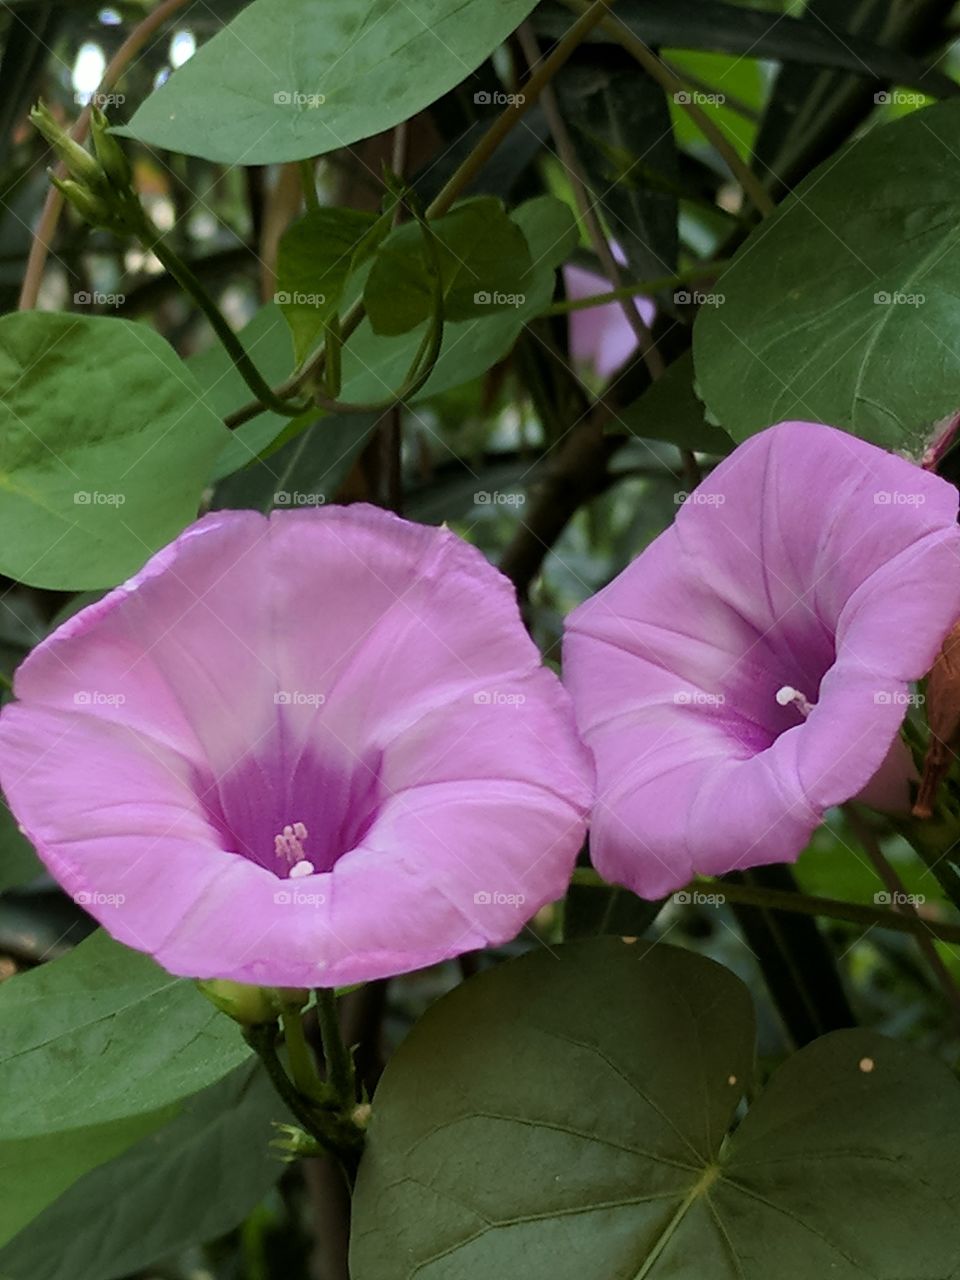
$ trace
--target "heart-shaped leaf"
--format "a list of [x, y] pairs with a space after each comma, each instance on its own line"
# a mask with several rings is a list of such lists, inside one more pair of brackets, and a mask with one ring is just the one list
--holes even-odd
[[532, 1280], [801, 1280], [940, 1280], [957, 1275], [960, 1086], [944, 1064], [869, 1031], [834, 1032], [788, 1060], [737, 1126], [738, 1110], [753, 1073], [753, 1015], [747, 990], [730, 972], [694, 953], [607, 937], [531, 953], [461, 985], [426, 1013], [389, 1063], [377, 1092], [354, 1204], [351, 1274], [355, 1280], [491, 1280], [520, 1274]]

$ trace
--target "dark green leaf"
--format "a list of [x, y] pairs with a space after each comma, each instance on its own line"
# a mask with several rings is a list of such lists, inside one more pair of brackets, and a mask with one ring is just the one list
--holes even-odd
[[40, 875], [43, 869], [31, 845], [21, 833], [13, 816], [5, 803], [0, 799], [0, 892], [26, 883]]
[[296, 363], [300, 364], [322, 339], [329, 319], [338, 311], [348, 276], [357, 264], [355, 254], [378, 221], [377, 215], [344, 208], [322, 208], [310, 212], [287, 231], [280, 240], [278, 253], [276, 302], [280, 305], [293, 334]]
[[677, 259], [677, 205], [678, 165], [669, 109], [663, 89], [623, 56], [629, 65], [603, 65], [586, 61], [593, 54], [590, 49], [581, 52], [578, 63], [567, 67], [557, 83], [564, 118], [570, 127], [592, 205], [603, 218], [611, 237], [622, 249], [635, 279], [645, 280], [673, 274]]
[[169, 1253], [214, 1239], [236, 1226], [258, 1203], [280, 1176], [284, 1166], [267, 1145], [275, 1132], [271, 1123], [289, 1118], [258, 1063], [245, 1064], [192, 1100], [175, 1120], [135, 1144], [122, 1155], [85, 1175], [0, 1251], [0, 1275], [6, 1280], [108, 1280], [136, 1273]]
[[433, 314], [436, 267], [439, 271], [445, 321], [452, 322], [486, 316], [519, 305], [517, 300], [533, 268], [530, 251], [521, 228], [507, 216], [500, 201], [493, 197], [478, 197], [462, 203], [446, 215], [429, 224], [436, 264], [419, 225], [413, 222], [398, 227], [379, 248], [364, 286], [364, 302], [373, 330], [378, 335], [395, 336], [405, 334], [427, 320]]
[[955, 191], [960, 169], [955, 143], [960, 127], [960, 104], [946, 102], [870, 132], [812, 174], [780, 208], [749, 237], [714, 287], [723, 304], [701, 308], [693, 331], [697, 387], [711, 413], [737, 441], [780, 420], [795, 419], [826, 422], [918, 460], [939, 433], [941, 422], [960, 408], [960, 256], [955, 227]]
[[476, 69], [531, 12], [536, 0], [418, 0], [417, 9], [389, 0], [261, 0], [255, 0], [142, 104], [123, 133], [151, 145], [230, 164], [268, 164], [325, 154], [390, 128], [436, 101]]
[[[823, 69], [813, 76], [805, 66], [786, 64], [778, 72], [755, 146], [755, 165], [759, 174], [778, 189], [790, 189], [816, 164], [826, 159], [875, 108], [878, 85], [909, 83], [910, 77], [892, 73], [865, 80], [862, 66], [833, 70]], [[837, 39], [847, 44], [864, 37], [902, 51], [899, 56], [920, 54], [937, 46], [947, 36], [943, 28], [954, 7], [953, 0], [923, 0], [907, 5], [892, 5], [885, 0], [807, 0], [804, 19], [835, 33]]]
[[172, 539], [195, 515], [211, 465], [229, 438], [224, 426], [203, 402], [198, 384], [167, 343], [149, 327], [117, 319], [24, 311], [0, 319], [0, 572], [40, 587], [81, 589], [114, 585], [139, 567], [151, 553]]
[[4, 1028], [0, 1072], [0, 1243], [7, 1240], [84, 1174], [116, 1156], [171, 1118], [184, 1100], [225, 1075], [250, 1055], [234, 1023], [215, 1011], [190, 982], [165, 973], [147, 957], [131, 951], [98, 932], [65, 957], [0, 985], [0, 1023]]
[[692, 353], [688, 351], [674, 361], [640, 398], [618, 413], [610, 429], [617, 433], [625, 431], [642, 438], [667, 441], [685, 449], [724, 455], [732, 449], [733, 443], [727, 432], [705, 421], [704, 407], [694, 391]]
[[529, 954], [460, 986], [426, 1013], [390, 1062], [378, 1089], [354, 1204], [351, 1276], [357, 1280], [489, 1280], [521, 1274], [532, 1280], [772, 1280], [903, 1280], [937, 1280], [956, 1275], [960, 1225], [955, 1202], [960, 1160], [954, 1133], [960, 1120], [960, 1086], [944, 1064], [869, 1031], [834, 1032], [790, 1059], [734, 1130], [735, 1115], [753, 1074], [753, 1018], [747, 991], [730, 972], [691, 952], [602, 938]]

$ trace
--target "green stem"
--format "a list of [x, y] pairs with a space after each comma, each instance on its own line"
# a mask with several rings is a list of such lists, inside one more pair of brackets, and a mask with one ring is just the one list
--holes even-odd
[[308, 212], [314, 212], [319, 210], [320, 204], [316, 188], [315, 163], [314, 159], [304, 159], [299, 162], [300, 171], [305, 203]]
[[312, 1054], [305, 1036], [301, 1011], [293, 1006], [288, 1006], [283, 1009], [282, 1020], [285, 1043], [293, 1080], [298, 1090], [308, 1098], [316, 1098], [321, 1083]]
[[552, 304], [539, 314], [545, 316], [554, 316], [587, 309], [640, 295], [651, 295], [667, 288], [717, 274], [726, 266], [726, 260], [698, 264], [676, 274], [624, 285], [603, 293], [582, 298], [562, 300]]
[[199, 279], [174, 250], [160, 239], [152, 228], [145, 240], [148, 247], [203, 312], [242, 377], [253, 394], [257, 397], [258, 413], [266, 409], [290, 417], [299, 416], [307, 407], [306, 403], [295, 404], [273, 390], [259, 372], [237, 336]]
[[[835, 919], [867, 927], [876, 927], [914, 935], [924, 933], [945, 942], [960, 943], [960, 924], [952, 924], [923, 917], [910, 917], [880, 908], [823, 897], [744, 884], [698, 878], [691, 882], [684, 891], [718, 894], [727, 902]], [[578, 868], [573, 875], [573, 883], [599, 886], [607, 883], [590, 868]]]
[[322, 1149], [337, 1159], [351, 1189], [355, 1180], [363, 1145], [363, 1135], [346, 1113], [313, 1105], [287, 1074], [277, 1052], [277, 1023], [270, 1023], [243, 1028], [244, 1039], [258, 1055], [275, 1090], [290, 1112]]
[[[607, 17], [613, 0], [593, 0], [522, 87], [516, 103], [506, 108], [470, 152], [425, 211], [426, 219], [438, 218], [449, 210], [457, 198], [477, 176], [501, 143], [529, 109], [535, 104], [543, 90], [595, 27]], [[325, 349], [321, 347], [299, 371], [269, 393], [282, 400], [296, 393], [304, 385], [316, 381], [325, 361]], [[361, 298], [348, 311], [341, 321], [341, 339], [345, 345], [367, 314]], [[243, 406], [225, 419], [225, 423], [231, 430], [257, 416], [264, 408], [260, 395], [256, 401]]]
[[354, 1071], [352, 1058], [342, 1036], [335, 990], [320, 987], [316, 991], [318, 1016], [328, 1081], [342, 1107], [352, 1107], [356, 1101]]
[[[891, 901], [902, 904], [899, 909], [907, 918], [920, 919], [895, 868], [886, 859], [874, 832], [852, 802], [842, 806], [846, 820], [890, 895]], [[956, 1019], [960, 1022], [960, 991], [935, 947], [933, 937], [925, 930], [915, 935], [915, 941], [936, 979]]]

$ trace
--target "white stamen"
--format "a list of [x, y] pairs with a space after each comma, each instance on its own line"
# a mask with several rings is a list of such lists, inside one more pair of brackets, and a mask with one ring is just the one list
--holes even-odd
[[802, 692], [789, 685], [785, 685], [778, 690], [775, 695], [777, 703], [784, 708], [792, 703], [805, 718], [813, 710], [813, 706]]
[[289, 878], [300, 878], [304, 876], [315, 874], [315, 868], [312, 863], [306, 860], [301, 860], [292, 867], [289, 873]]
[[[309, 862], [305, 862], [303, 843], [308, 837], [307, 827], [301, 821], [293, 824], [286, 824], [281, 833], [275, 836], [275, 853], [277, 857], [289, 862], [292, 868], [299, 864], [310, 866]], [[301, 875], [312, 873], [313, 869], [311, 865], [309, 873], [302, 871], [297, 874]]]

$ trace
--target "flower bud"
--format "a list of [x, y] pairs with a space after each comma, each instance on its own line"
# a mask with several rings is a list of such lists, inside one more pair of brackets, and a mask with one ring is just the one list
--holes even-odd
[[93, 106], [91, 110], [91, 134], [97, 159], [110, 182], [118, 189], [125, 190], [129, 188], [133, 177], [132, 167], [125, 153], [116, 138], [108, 132], [108, 120], [99, 107]]
[[276, 998], [270, 989], [247, 985], [224, 979], [211, 979], [197, 981], [198, 989], [221, 1011], [243, 1026], [251, 1027], [275, 1022], [277, 1015]]
[[97, 160], [66, 131], [55, 119], [44, 103], [40, 102], [30, 112], [30, 120], [52, 147], [67, 169], [71, 178], [94, 191], [103, 191], [107, 185], [104, 172]]
[[96, 226], [108, 226], [111, 221], [111, 211], [108, 205], [85, 186], [70, 179], [61, 179], [50, 170], [50, 181], [63, 195], [68, 202], [76, 209], [85, 220]]

